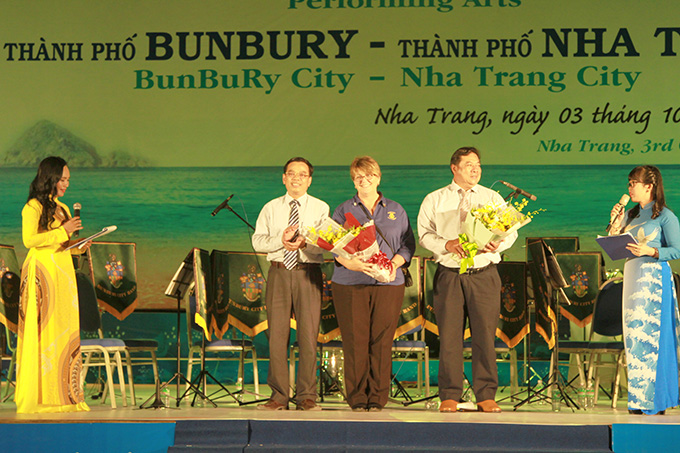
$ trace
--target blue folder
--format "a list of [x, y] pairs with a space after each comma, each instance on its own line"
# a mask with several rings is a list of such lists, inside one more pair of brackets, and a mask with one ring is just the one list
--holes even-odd
[[638, 243], [636, 239], [629, 233], [625, 233], [620, 235], [606, 236], [597, 236], [596, 241], [605, 252], [606, 252], [610, 259], [614, 261], [627, 258], [634, 258], [633, 253], [626, 249], [627, 244], [634, 243]]

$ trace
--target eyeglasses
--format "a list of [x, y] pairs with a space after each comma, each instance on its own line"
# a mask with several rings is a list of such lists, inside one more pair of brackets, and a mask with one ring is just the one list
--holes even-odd
[[310, 175], [306, 173], [298, 173], [292, 172], [288, 172], [287, 171], [286, 176], [291, 179], [298, 178], [303, 180], [308, 178]]
[[637, 184], [642, 184], [642, 182], [640, 181], [633, 180], [629, 180], [628, 187], [631, 188], [635, 186]]
[[374, 174], [370, 174], [368, 175], [359, 175], [355, 176], [353, 180], [356, 182], [362, 182], [364, 179], [369, 182], [372, 182], [373, 179], [377, 177], [378, 176]]

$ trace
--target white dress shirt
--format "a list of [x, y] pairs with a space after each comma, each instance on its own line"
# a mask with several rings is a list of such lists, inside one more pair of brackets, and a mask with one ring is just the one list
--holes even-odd
[[[419, 243], [425, 248], [431, 251], [436, 261], [444, 266], [451, 268], [460, 268], [460, 258], [455, 254], [448, 252], [445, 246], [448, 241], [458, 239], [458, 234], [462, 233], [459, 208], [461, 197], [459, 191], [463, 189], [452, 181], [452, 183], [427, 195], [421, 205], [417, 221]], [[504, 202], [503, 197], [495, 191], [479, 185], [476, 185], [470, 189], [471, 204], [472, 209], [483, 206], [490, 202], [497, 204]], [[508, 236], [501, 242], [497, 251], [492, 253], [478, 253], [474, 258], [474, 268], [483, 267], [491, 263], [497, 263], [501, 261], [500, 253], [512, 246], [518, 235], [514, 232]]]
[[[290, 211], [290, 202], [294, 199], [288, 194], [284, 195], [265, 204], [258, 217], [255, 232], [252, 238], [253, 247], [258, 252], [267, 253], [267, 260], [283, 262], [285, 249], [282, 242], [283, 231], [288, 227]], [[317, 227], [321, 221], [329, 216], [329, 206], [325, 202], [306, 194], [296, 200], [300, 203], [299, 210], [300, 230], [310, 226]], [[323, 263], [323, 249], [308, 244], [305, 248], [299, 250], [299, 261], [309, 263]]]

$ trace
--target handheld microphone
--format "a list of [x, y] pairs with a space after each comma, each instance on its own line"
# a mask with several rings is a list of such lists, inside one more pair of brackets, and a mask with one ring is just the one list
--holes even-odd
[[214, 216], [221, 210], [225, 208], [228, 204], [229, 200], [235, 195], [233, 194], [232, 194], [218, 206], [212, 211], [211, 215]]
[[[79, 203], [74, 203], [73, 206], [73, 216], [76, 217], [80, 217], [81, 215], [81, 204]], [[79, 237], [79, 229], [72, 234], [72, 238], [76, 238]]]
[[627, 194], [622, 195], [622, 196], [617, 204], [619, 207], [617, 211], [610, 219], [610, 221], [606, 228], [606, 232], [610, 231], [612, 227], [612, 223], [618, 216], [622, 211], [630, 200], [630, 196]]
[[527, 198], [531, 199], [532, 201], [536, 201], [537, 197], [536, 196], [521, 189], [505, 181], [499, 180], [499, 182], [511, 189]]

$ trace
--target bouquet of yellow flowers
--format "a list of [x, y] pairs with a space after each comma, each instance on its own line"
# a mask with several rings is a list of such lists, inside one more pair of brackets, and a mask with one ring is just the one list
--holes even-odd
[[490, 242], [502, 240], [522, 227], [530, 222], [533, 216], [537, 214], [540, 210], [530, 212], [525, 214], [521, 212], [528, 202], [525, 198], [522, 202], [512, 204], [491, 202], [483, 206], [472, 209], [468, 214], [462, 226], [462, 230], [470, 242], [475, 242], [480, 249]]

